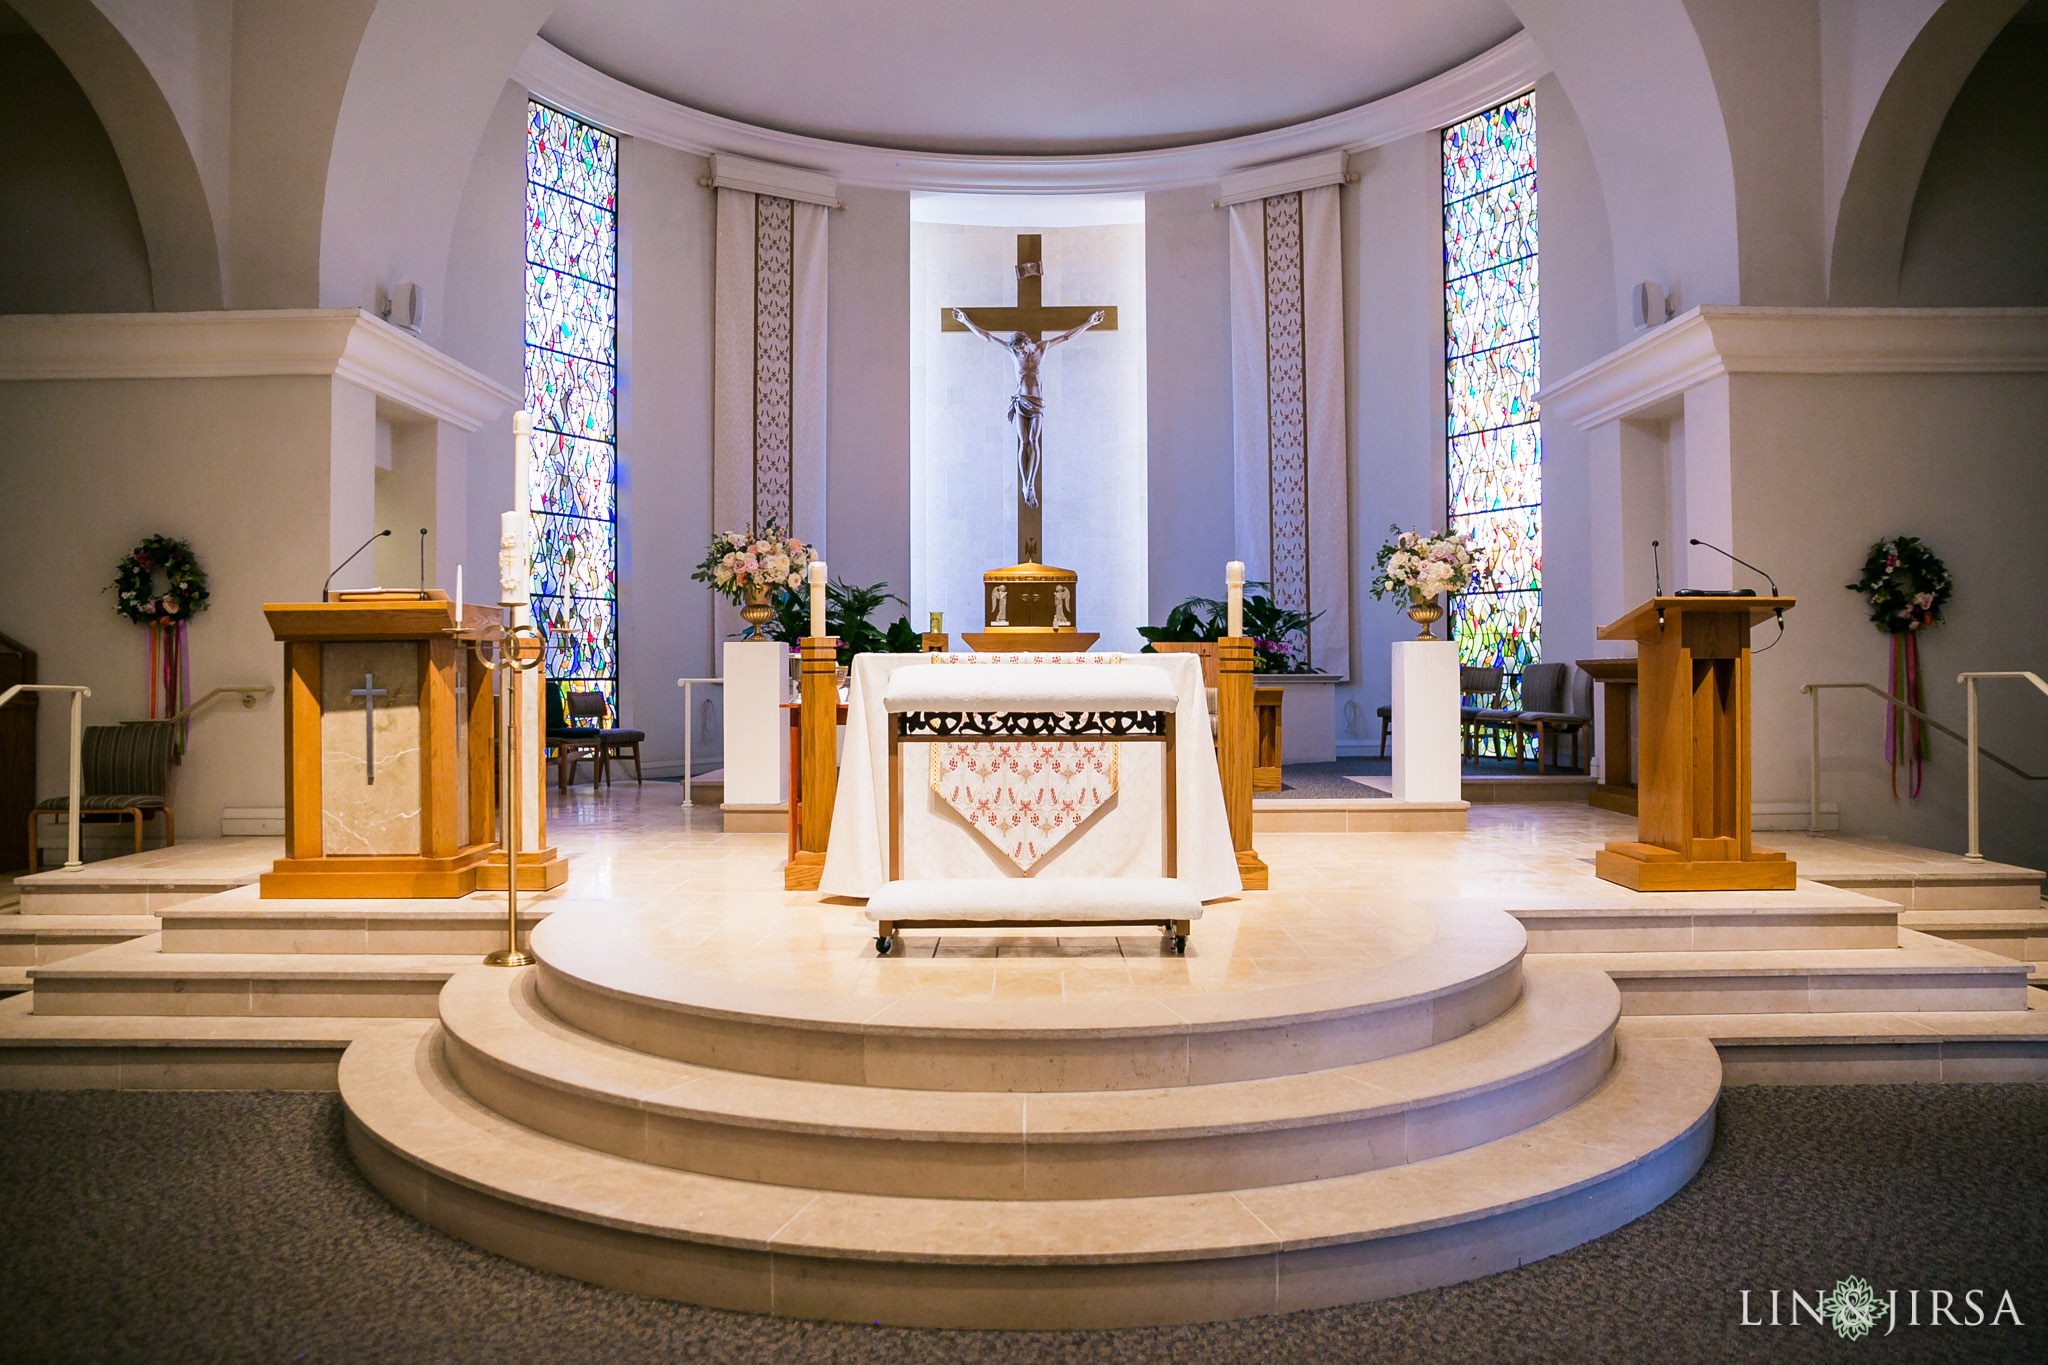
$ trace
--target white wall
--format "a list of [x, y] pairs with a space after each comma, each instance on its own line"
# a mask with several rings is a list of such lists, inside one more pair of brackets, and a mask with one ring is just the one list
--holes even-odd
[[[829, 567], [834, 577], [860, 586], [882, 581], [906, 600], [912, 598], [910, 463], [911, 381], [911, 254], [910, 202], [908, 192], [845, 187], [839, 196], [846, 207], [828, 220], [828, 387], [827, 454]], [[884, 626], [901, 610], [891, 604], [873, 618]], [[913, 614], [912, 621], [922, 630], [924, 617]]]
[[[374, 400], [347, 382], [310, 377], [197, 380], [110, 380], [0, 383], [0, 429], [39, 432], [37, 442], [0, 442], [0, 487], [36, 489], [34, 498], [8, 498], [0, 510], [0, 630], [38, 651], [41, 681], [90, 685], [86, 723], [109, 724], [146, 716], [147, 631], [117, 616], [105, 588], [123, 554], [151, 533], [187, 539], [208, 574], [213, 600], [190, 628], [192, 696], [221, 685], [281, 683], [281, 654], [261, 613], [263, 602], [315, 600], [331, 562], [330, 522], [354, 526], [369, 521]], [[282, 805], [282, 714], [275, 694], [247, 712], [230, 699], [194, 718], [186, 761], [173, 769], [171, 793], [181, 839], [217, 836], [222, 808]], [[64, 705], [44, 703], [39, 724], [38, 795], [60, 795], [67, 779], [68, 741]], [[331, 489], [361, 488], [360, 507], [336, 509]], [[335, 478], [332, 461], [360, 467], [346, 478]], [[354, 435], [335, 445], [336, 426]]]
[[[2041, 589], [2048, 580], [2048, 546], [2039, 525], [2048, 504], [2048, 462], [2042, 461], [2038, 433], [2048, 425], [2048, 375], [1736, 376], [1731, 391], [1735, 552], [1771, 570], [1783, 592], [1798, 597], [1783, 644], [1753, 657], [1755, 801], [1806, 801], [1810, 724], [1803, 683], [1841, 681], [1887, 682], [1888, 640], [1869, 623], [1865, 598], [1842, 587], [1857, 578], [1871, 542], [1896, 534], [1919, 535], [1949, 565], [1957, 584], [1945, 623], [1921, 638], [1926, 709], [1959, 732], [1964, 727], [1964, 695], [1954, 676], [1964, 670], [2025, 669], [2048, 675]], [[1822, 797], [1840, 804], [1842, 828], [1960, 853], [1966, 833], [1963, 746], [1934, 734], [1922, 797], [1894, 800], [1882, 754], [1882, 702], [1866, 694], [1831, 693], [1823, 700]], [[1987, 763], [1984, 767], [1984, 852], [1994, 859], [2048, 867], [2048, 783], [2023, 783]], [[2031, 771], [2048, 772], [2048, 699], [2020, 682], [1982, 683], [1982, 743]], [[1776, 630], [1759, 627], [1754, 644], [1766, 645]]]
[[1135, 628], [1147, 619], [1145, 231], [1140, 224], [1059, 228], [959, 226], [918, 222], [912, 225], [911, 333], [912, 427], [912, 594], [915, 623], [929, 610], [945, 611], [949, 634], [982, 628], [982, 572], [1017, 562], [1015, 518], [1017, 476], [1013, 429], [1004, 414], [1017, 377], [1006, 350], [969, 332], [940, 333], [942, 307], [1006, 305], [1014, 301], [1016, 238], [1021, 230], [1043, 233], [1046, 304], [1116, 304], [1119, 330], [1086, 332], [1050, 353], [1041, 372], [1047, 407], [1043, 430], [1044, 562], [1078, 572], [1076, 628], [1101, 633], [1100, 650], [1137, 650], [1143, 643]]

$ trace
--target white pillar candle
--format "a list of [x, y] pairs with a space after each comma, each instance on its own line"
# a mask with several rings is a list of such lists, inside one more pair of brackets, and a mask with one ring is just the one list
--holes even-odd
[[528, 518], [526, 512], [508, 511], [501, 515], [501, 533], [499, 563], [501, 586], [501, 604], [517, 606], [528, 602], [528, 571], [525, 534]]
[[522, 407], [514, 414], [514, 488], [513, 509], [522, 516], [530, 511], [530, 486], [533, 426], [530, 413]]
[[827, 565], [823, 560], [813, 560], [809, 569], [810, 615], [810, 635], [815, 638], [824, 637], [827, 633], [826, 581]]
[[456, 587], [454, 617], [456, 629], [461, 630], [463, 622], [464, 590], [463, 579], [463, 566], [458, 564], [456, 580]]
[[1226, 567], [1227, 615], [1227, 635], [1233, 638], [1241, 637], [1243, 633], [1243, 602], [1244, 564], [1240, 561], [1229, 561]]

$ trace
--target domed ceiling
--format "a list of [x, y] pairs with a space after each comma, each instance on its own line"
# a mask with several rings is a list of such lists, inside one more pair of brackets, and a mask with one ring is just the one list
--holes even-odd
[[1503, 0], [947, 0], [565, 0], [541, 32], [556, 47], [621, 81], [688, 106], [762, 127], [872, 145], [936, 151], [1047, 154], [1130, 151], [1200, 142], [1299, 122], [1368, 102], [1438, 75], [1501, 42], [1520, 27]]

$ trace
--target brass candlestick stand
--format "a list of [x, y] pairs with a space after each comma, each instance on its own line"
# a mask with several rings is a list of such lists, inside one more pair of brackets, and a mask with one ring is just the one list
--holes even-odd
[[529, 622], [507, 626], [502, 634], [498, 659], [487, 666], [504, 669], [507, 719], [504, 750], [505, 796], [502, 818], [507, 872], [507, 937], [505, 949], [492, 952], [483, 959], [486, 965], [505, 967], [532, 966], [536, 957], [518, 946], [518, 854], [522, 839], [523, 812], [521, 774], [523, 763], [520, 748], [521, 676], [540, 667], [545, 651], [545, 635]]

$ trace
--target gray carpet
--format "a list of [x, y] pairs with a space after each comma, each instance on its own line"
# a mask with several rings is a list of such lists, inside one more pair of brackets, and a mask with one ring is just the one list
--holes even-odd
[[[357, 1175], [341, 1144], [337, 1097], [270, 1094], [0, 1093], [0, 1357], [10, 1361], [572, 1361], [1075, 1362], [1939, 1360], [2048, 1360], [2048, 1085], [1733, 1089], [1722, 1098], [1718, 1146], [1693, 1184], [1651, 1214], [1599, 1241], [1501, 1275], [1377, 1304], [1199, 1327], [1031, 1334], [918, 1331], [777, 1320], [648, 1300], [532, 1271], [446, 1238], [393, 1209]], [[1738, 1289], [1829, 1288], [1849, 1274], [1889, 1287], [2011, 1290], [2025, 1328], [1902, 1327], [1891, 1337], [1841, 1342], [1828, 1327], [1740, 1328]]]

